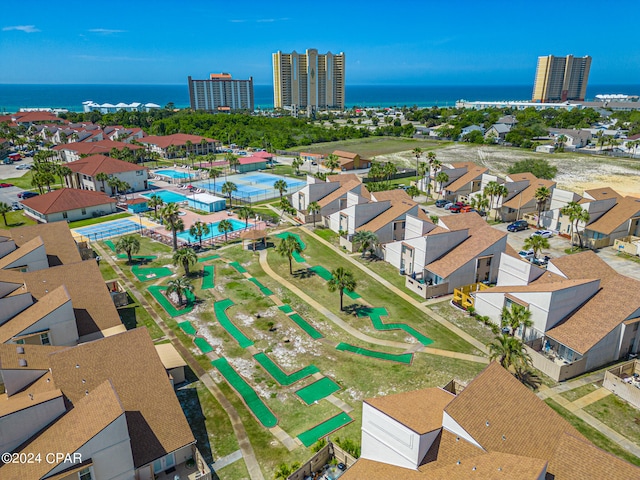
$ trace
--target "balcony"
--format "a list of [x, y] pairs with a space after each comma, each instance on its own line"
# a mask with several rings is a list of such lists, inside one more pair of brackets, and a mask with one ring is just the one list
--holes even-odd
[[405, 278], [405, 287], [426, 299], [445, 295], [449, 293], [449, 286], [448, 282], [437, 284], [428, 284], [422, 277], [422, 275], [417, 275], [415, 279], [407, 275]]
[[586, 358], [582, 357], [577, 360], [568, 360], [566, 356], [559, 353], [561, 350], [569, 350], [549, 338], [542, 337], [525, 343], [525, 348], [530, 355], [532, 360], [532, 366], [541, 371], [551, 378], [557, 381], [563, 381], [581, 374], [585, 372], [586, 368]]
[[175, 470], [161, 472], [154, 475], [154, 480], [212, 480], [211, 470], [195, 446], [193, 449], [194, 453], [193, 459], [182, 463], [175, 466]]

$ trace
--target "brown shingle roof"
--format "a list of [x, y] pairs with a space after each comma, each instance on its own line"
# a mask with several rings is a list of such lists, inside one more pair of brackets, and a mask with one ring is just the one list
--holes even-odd
[[47, 373], [21, 391], [9, 397], [5, 394], [0, 396], [0, 417], [2, 417], [52, 400], [61, 397], [62, 393], [59, 389], [55, 388], [55, 385], [47, 371]]
[[66, 223], [62, 222], [52, 222], [54, 223], [24, 226], [11, 230], [11, 237], [19, 248], [34, 237], [41, 237], [44, 242], [50, 266], [64, 264], [80, 262], [82, 260], [76, 243]]
[[[551, 180], [539, 179], [529, 173], [533, 178], [527, 187], [519, 193], [515, 195], [508, 201], [504, 202], [502, 206], [514, 209], [522, 208], [530, 202], [535, 199], [535, 193], [541, 186], [550, 189], [555, 188], [556, 182]], [[515, 176], [517, 181], [522, 180], [516, 176]], [[510, 177], [514, 177], [512, 174]]]
[[629, 196], [619, 200], [617, 204], [595, 221], [587, 226], [586, 230], [598, 232], [605, 235], [609, 235], [629, 219], [635, 217], [640, 216], [640, 198], [637, 198]]
[[94, 155], [72, 162], [65, 164], [75, 173], [79, 173], [93, 177], [100, 172], [107, 174], [114, 174], [131, 171], [146, 170], [146, 167], [135, 164], [103, 155]]
[[535, 281], [528, 285], [498, 286], [482, 291], [488, 293], [508, 293], [512, 292], [516, 293], [521, 292], [554, 292], [594, 282], [599, 282], [599, 279], [565, 279], [552, 282], [541, 282]]
[[415, 208], [417, 207], [417, 203], [412, 200], [402, 200], [400, 201], [391, 201], [391, 206], [386, 210], [369, 221], [365, 224], [357, 228], [356, 231], [367, 231], [376, 232], [391, 222]]
[[471, 182], [480, 178], [484, 173], [488, 172], [489, 168], [474, 166], [466, 173], [445, 187], [445, 190], [451, 192], [456, 192], [460, 189], [464, 187]]
[[475, 212], [467, 212], [465, 213], [453, 214], [445, 216], [439, 217], [439, 225], [443, 225], [450, 230], [454, 230], [467, 229], [471, 232], [475, 229], [483, 228], [487, 226], [487, 222]]
[[350, 174], [344, 173], [346, 174], [342, 174], [326, 175], [326, 182], [338, 182], [342, 185], [348, 182], [355, 181], [362, 183], [359, 177], [355, 174], [349, 173]]
[[[38, 345], [31, 345], [27, 344], [21, 345], [6, 343], [8, 344], [0, 344], [0, 369], [25, 370], [47, 370], [49, 367], [49, 354], [68, 348], [64, 346]], [[21, 366], [19, 360], [26, 360], [27, 366]], [[24, 353], [19, 353], [20, 349]]]
[[[602, 200], [612, 198], [620, 199], [623, 197], [610, 187], [604, 187], [602, 188], [586, 190], [585, 189], [584, 194], [587, 194], [595, 200]], [[592, 201], [589, 199], [583, 199], [587, 202]]]
[[68, 211], [102, 205], [115, 204], [116, 200], [106, 195], [105, 193], [79, 189], [63, 188], [38, 196], [33, 197], [22, 201], [23, 205], [44, 215]]
[[389, 190], [375, 192], [371, 194], [373, 199], [378, 202], [385, 201], [408, 201], [416, 203], [412, 199], [405, 190], [401, 189], [395, 189]]
[[348, 152], [344, 151], [336, 150], [332, 153], [339, 157], [341, 157], [352, 160], [356, 158], [358, 155], [357, 153]]
[[349, 192], [361, 185], [361, 182], [357, 181], [351, 181], [344, 183], [336, 190], [327, 195], [318, 201], [319, 205], [322, 207], [329, 205], [332, 202], [344, 196]]
[[83, 398], [86, 390], [91, 391], [107, 380], [111, 381], [126, 413], [134, 463], [137, 468], [195, 441], [192, 433], [147, 330], [141, 328], [66, 349], [51, 356], [51, 371], [56, 384], [74, 404]]
[[[419, 434], [423, 434], [441, 428], [442, 424], [442, 410], [456, 397], [452, 394], [439, 388], [429, 388], [420, 390], [390, 395], [381, 397], [366, 399], [365, 402], [380, 411]], [[416, 412], [421, 412], [417, 416]]]

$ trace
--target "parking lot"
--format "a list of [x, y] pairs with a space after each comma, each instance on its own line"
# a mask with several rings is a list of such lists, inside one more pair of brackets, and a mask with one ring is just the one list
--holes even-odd
[[[12, 179], [19, 178], [26, 174], [30, 170], [20, 170], [16, 169], [17, 166], [25, 164], [31, 164], [32, 160], [29, 156], [27, 158], [9, 165], [0, 164], [0, 183], [13, 183]], [[23, 191], [23, 189], [18, 187], [10, 187], [0, 188], [0, 201], [10, 205], [14, 202], [19, 200], [17, 196], [18, 193]]]

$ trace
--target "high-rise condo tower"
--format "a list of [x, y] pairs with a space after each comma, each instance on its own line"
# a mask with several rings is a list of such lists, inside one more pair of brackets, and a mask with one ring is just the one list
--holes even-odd
[[532, 101], [537, 102], [562, 102], [570, 100], [584, 101], [589, 73], [592, 60], [590, 56], [578, 57], [571, 55], [564, 57], [549, 56], [539, 56], [536, 74]]

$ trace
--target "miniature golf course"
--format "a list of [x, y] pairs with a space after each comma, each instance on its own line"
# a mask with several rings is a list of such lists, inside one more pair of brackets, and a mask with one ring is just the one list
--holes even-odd
[[340, 386], [338, 385], [328, 377], [325, 377], [307, 386], [300, 389], [295, 392], [307, 405], [309, 405], [330, 395], [335, 392], [340, 390]]
[[231, 262], [229, 265], [233, 267], [235, 269], [240, 273], [246, 273], [247, 271], [246, 269], [239, 264], [239, 262]]
[[207, 265], [203, 267], [203, 272], [202, 289], [209, 289], [214, 288], [215, 270], [214, 265]]
[[284, 305], [278, 307], [280, 310], [286, 314], [292, 313], [294, 311], [292, 307], [288, 304], [284, 304]]
[[234, 305], [230, 298], [214, 303], [214, 312], [216, 317], [221, 325], [239, 344], [242, 349], [254, 345], [254, 342], [244, 335], [230, 320], [226, 313], [226, 309], [233, 305]]
[[[157, 258], [157, 256], [151, 255], [132, 255], [132, 259], [153, 260]], [[116, 248], [114, 243], [110, 240], [105, 240], [104, 243], [114, 252], [116, 252]], [[117, 255], [118, 260], [119, 259], [126, 259], [128, 258], [125, 252]]]
[[408, 334], [416, 338], [422, 345], [427, 346], [433, 343], [433, 340], [427, 337], [410, 326], [402, 323], [393, 323], [387, 324], [383, 323], [380, 317], [389, 315], [385, 308], [373, 308], [365, 307], [357, 310], [357, 316], [362, 318], [368, 316], [371, 320], [374, 327], [378, 330], [382, 331], [399, 329], [403, 330]]
[[307, 447], [309, 447], [323, 437], [344, 426], [353, 421], [349, 415], [343, 412], [331, 418], [300, 434], [297, 438]]
[[350, 352], [356, 354], [379, 359], [402, 363], [409, 365], [412, 362], [413, 354], [408, 353], [400, 354], [391, 354], [362, 348], [341, 342], [336, 347], [337, 350]]
[[192, 323], [189, 321], [186, 321], [178, 323], [178, 326], [187, 334], [195, 336], [196, 332], [196, 330]]
[[200, 337], [195, 337], [194, 342], [202, 352], [204, 354], [206, 354], [212, 351], [213, 351], [213, 347], [204, 339]]
[[319, 339], [324, 336], [310, 324], [302, 317], [299, 314], [295, 313], [288, 317], [293, 321], [303, 330], [310, 336], [314, 339]]
[[214, 254], [209, 256], [198, 258], [198, 262], [201, 263], [220, 258], [220, 255], [216, 254]]
[[237, 392], [241, 396], [245, 403], [262, 425], [268, 428], [274, 427], [278, 422], [275, 416], [258, 396], [254, 390], [250, 386], [229, 364], [225, 358], [221, 358], [211, 362], [212, 365], [217, 368], [227, 381]]
[[269, 296], [273, 295], [273, 293], [270, 289], [266, 287], [259, 281], [255, 278], [251, 277], [252, 278], [248, 278], [249, 281], [256, 285], [265, 296]]
[[[315, 266], [308, 269], [314, 272], [324, 280], [329, 281], [333, 278], [331, 272], [322, 266]], [[352, 299], [357, 299], [362, 297], [355, 292], [345, 289], [344, 293]]]
[[160, 278], [166, 277], [172, 275], [173, 273], [170, 269], [166, 267], [148, 268], [142, 268], [135, 265], [132, 268], [132, 272], [136, 277], [141, 282], [153, 280]]
[[319, 370], [315, 365], [310, 365], [290, 374], [285, 373], [273, 360], [264, 353], [259, 353], [254, 355], [254, 359], [282, 386], [288, 386], [306, 377], [319, 372]]
[[195, 297], [193, 293], [189, 291], [185, 291], [184, 295], [187, 299], [186, 306], [179, 310], [174, 306], [164, 294], [163, 292], [167, 290], [168, 286], [149, 286], [148, 291], [172, 318], [192, 311], [194, 307]]
[[[294, 237], [302, 249], [303, 250], [307, 248], [304, 242], [303, 242], [298, 234], [288, 232], [285, 232], [274, 235], [278, 238], [284, 239], [288, 237]], [[305, 261], [303, 257], [297, 252], [293, 252], [292, 257], [299, 263], [304, 263]]]

